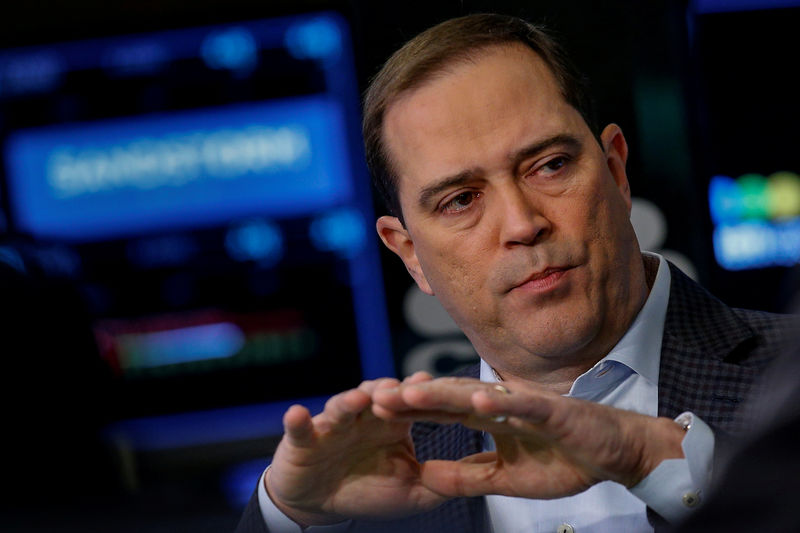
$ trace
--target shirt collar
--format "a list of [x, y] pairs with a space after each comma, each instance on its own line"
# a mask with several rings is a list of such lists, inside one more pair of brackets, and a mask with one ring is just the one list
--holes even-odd
[[[606, 361], [613, 361], [623, 364], [638, 374], [655, 384], [658, 383], [662, 338], [669, 296], [671, 277], [667, 262], [661, 255], [650, 252], [641, 252], [647, 256], [657, 258], [659, 262], [657, 273], [651, 289], [645, 303], [627, 332], [605, 357], [594, 366], [602, 365]], [[481, 359], [480, 366], [480, 380], [488, 382], [496, 382], [490, 366]]]
[[645, 303], [627, 332], [603, 360], [614, 361], [624, 364], [638, 374], [655, 384], [658, 383], [661, 348], [665, 320], [669, 296], [671, 277], [667, 262], [661, 255], [648, 252], [642, 254], [657, 258], [659, 262], [657, 274]]

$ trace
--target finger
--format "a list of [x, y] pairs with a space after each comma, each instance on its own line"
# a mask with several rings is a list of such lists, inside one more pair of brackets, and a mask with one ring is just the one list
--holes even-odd
[[327, 401], [322, 414], [325, 419], [333, 426], [346, 426], [355, 420], [357, 416], [365, 410], [370, 404], [370, 396], [363, 391], [358, 389], [353, 389], [348, 391], [340, 393], [332, 397]]
[[537, 392], [513, 390], [507, 394], [495, 388], [476, 390], [471, 396], [471, 400], [476, 412], [484, 417], [494, 418], [499, 417], [517, 417], [530, 423], [537, 424], [543, 423], [551, 417], [554, 407], [554, 400], [552, 396], [544, 392]]
[[420, 372], [409, 377], [399, 386], [394, 386], [387, 383], [377, 387], [373, 393], [373, 411], [376, 416], [386, 419], [425, 420], [447, 422], [460, 421], [461, 417], [451, 418], [447, 413], [463, 415], [475, 411], [470, 400], [473, 391], [490, 385], [471, 378], [443, 378], [433, 379], [428, 373]]
[[393, 378], [382, 378], [375, 380], [368, 380], [361, 383], [358, 387], [358, 389], [363, 391], [367, 394], [371, 396], [374, 390], [379, 387], [383, 386], [387, 386], [387, 384], [392, 384], [392, 386], [396, 386], [400, 383], [397, 379]]
[[388, 409], [374, 402], [372, 408], [372, 413], [377, 417], [389, 421], [407, 421], [414, 422], [423, 421], [440, 423], [442, 424], [463, 423], [468, 416], [466, 413], [456, 413], [440, 411], [410, 410], [394, 410]]
[[372, 393], [372, 399], [374, 403], [373, 410], [379, 417], [378, 412], [385, 413], [388, 417], [390, 412], [400, 412], [409, 410], [410, 408], [403, 399], [401, 392], [402, 385], [396, 381], [384, 380], [376, 386]]
[[401, 394], [404, 401], [409, 407], [422, 410], [431, 410], [462, 413], [475, 412], [471, 401], [472, 393], [490, 386], [475, 379], [463, 378], [441, 378], [435, 380], [401, 386]]
[[421, 466], [421, 483], [431, 490], [447, 498], [480, 496], [488, 494], [505, 494], [509, 492], [503, 471], [497, 468], [495, 452], [485, 452], [474, 456], [469, 456], [459, 461], [445, 461], [437, 460], [424, 462]]
[[463, 463], [475, 464], [496, 463], [497, 459], [497, 452], [482, 452], [471, 455], [464, 457], [459, 461]]
[[425, 420], [436, 421], [448, 420], [458, 421], [467, 414], [455, 410], [433, 409], [419, 409], [412, 406], [406, 401], [403, 387], [377, 388], [373, 393], [373, 403], [372, 410], [375, 415], [386, 420]]
[[301, 447], [308, 446], [312, 444], [314, 440], [314, 429], [310, 413], [306, 408], [300, 405], [292, 405], [286, 412], [283, 417], [283, 422], [285, 435], [291, 445]]
[[[372, 398], [373, 402], [372, 409], [373, 414], [378, 417], [385, 420], [406, 420], [404, 413], [410, 409], [405, 403], [400, 392], [400, 382], [396, 380], [384, 379], [374, 389], [372, 393]], [[418, 372], [405, 378], [402, 383], [411, 383], [422, 381], [429, 375], [423, 372]]]

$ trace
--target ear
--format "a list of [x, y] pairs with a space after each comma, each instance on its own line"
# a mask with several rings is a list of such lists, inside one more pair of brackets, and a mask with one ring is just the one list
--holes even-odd
[[376, 225], [377, 231], [381, 239], [386, 246], [400, 257], [412, 277], [423, 292], [430, 295], [434, 294], [423, 272], [415, 251], [415, 247], [412, 239], [406, 228], [402, 224], [397, 217], [387, 216], [382, 216], [377, 221]]
[[630, 214], [631, 206], [631, 193], [626, 170], [626, 164], [628, 156], [628, 146], [621, 129], [617, 124], [608, 124], [601, 134], [601, 143], [606, 156], [606, 163], [613, 177], [618, 189], [624, 200]]

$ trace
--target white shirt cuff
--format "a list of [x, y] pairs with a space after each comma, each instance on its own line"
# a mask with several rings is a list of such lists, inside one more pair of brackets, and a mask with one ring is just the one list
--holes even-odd
[[710, 484], [715, 440], [712, 430], [698, 417], [686, 411], [674, 420], [683, 425], [689, 423], [688, 429], [681, 445], [685, 457], [681, 459], [670, 459], [662, 461], [653, 471], [630, 491], [668, 522], [675, 523], [682, 521], [698, 507]]
[[337, 533], [345, 531], [352, 521], [347, 521], [336, 524], [323, 526], [310, 526], [304, 529], [279, 510], [267, 493], [264, 480], [268, 468], [264, 472], [259, 480], [257, 492], [258, 502], [261, 514], [270, 532], [271, 533]]

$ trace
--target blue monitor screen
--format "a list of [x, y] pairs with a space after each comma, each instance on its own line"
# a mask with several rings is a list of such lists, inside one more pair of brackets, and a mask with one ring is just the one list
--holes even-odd
[[350, 164], [345, 143], [347, 135], [341, 107], [334, 99], [313, 95], [279, 101], [178, 112], [73, 125], [62, 125], [17, 131], [7, 138], [5, 150], [10, 196], [19, 228], [36, 236], [74, 240], [94, 240], [181, 227], [213, 226], [239, 217], [267, 214], [281, 217], [302, 215], [353, 201]]

